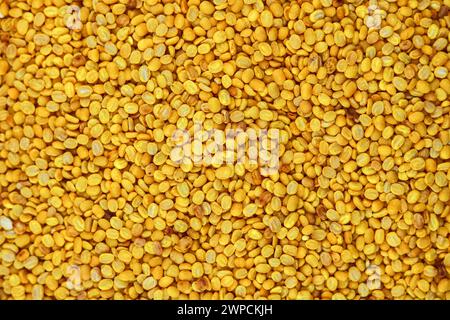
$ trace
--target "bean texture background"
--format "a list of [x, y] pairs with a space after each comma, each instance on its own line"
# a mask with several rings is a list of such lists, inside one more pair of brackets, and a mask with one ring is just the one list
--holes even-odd
[[[449, 0], [266, 0], [0, 0], [0, 299], [450, 299], [450, 107]], [[192, 132], [197, 121], [207, 129], [259, 129], [279, 131], [279, 169], [265, 176], [256, 164], [247, 163], [212, 165], [175, 161], [184, 155], [173, 137], [177, 129]], [[195, 141], [186, 148], [198, 150]]]

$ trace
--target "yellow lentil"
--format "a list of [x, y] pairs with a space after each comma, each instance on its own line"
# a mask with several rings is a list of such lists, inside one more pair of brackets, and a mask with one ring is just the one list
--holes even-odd
[[[374, 7], [365, 2], [320, 0], [306, 1], [218, 1], [86, 1], [67, 6], [64, 1], [2, 1], [0, 7], [0, 300], [18, 299], [450, 299], [450, 238], [450, 103], [448, 1], [382, 1]], [[239, 132], [235, 151], [227, 149], [235, 143], [229, 135], [212, 136], [209, 132], [254, 130], [262, 145], [254, 147], [249, 138]], [[275, 171], [264, 172], [265, 163], [274, 164], [267, 152], [273, 147], [279, 150]], [[196, 136], [198, 122], [204, 130]], [[269, 140], [279, 134], [274, 147]], [[180, 129], [190, 137], [176, 135]], [[258, 162], [249, 158], [258, 153]]]

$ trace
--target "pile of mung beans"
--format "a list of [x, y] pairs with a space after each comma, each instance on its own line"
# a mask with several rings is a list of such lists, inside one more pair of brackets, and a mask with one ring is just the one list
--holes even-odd
[[[11, 299], [450, 299], [450, 62], [450, 0], [0, 0], [0, 300]], [[226, 164], [220, 166], [176, 163], [170, 157], [174, 130], [190, 130], [197, 120], [207, 129], [259, 128], [280, 130], [280, 164], [278, 172], [265, 176], [252, 164]]]

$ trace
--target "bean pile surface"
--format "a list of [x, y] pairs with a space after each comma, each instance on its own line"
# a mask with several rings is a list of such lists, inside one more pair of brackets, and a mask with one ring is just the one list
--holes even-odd
[[[0, 300], [9, 299], [450, 299], [450, 109], [449, 0], [208, 0], [0, 0]], [[279, 167], [276, 173], [263, 175], [258, 165], [247, 163], [212, 165], [173, 161], [176, 129], [192, 131], [194, 123], [199, 121], [206, 130], [249, 129], [279, 130]]]

